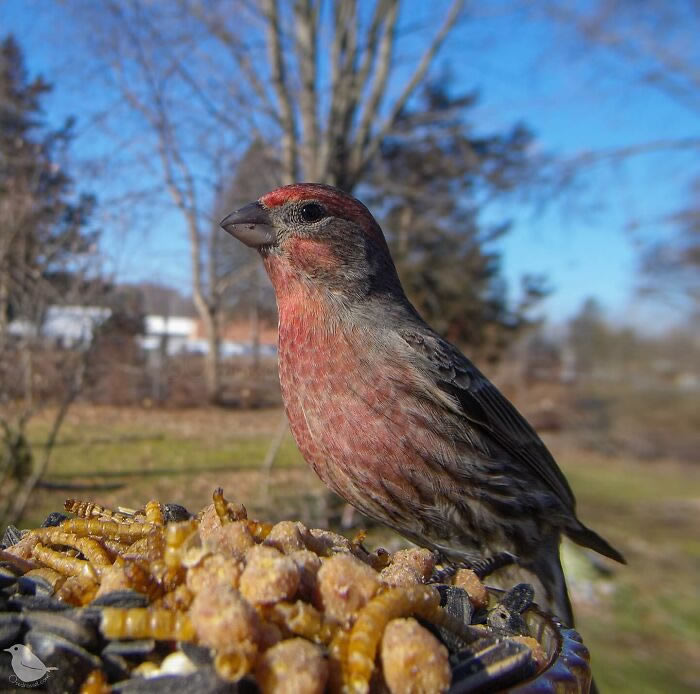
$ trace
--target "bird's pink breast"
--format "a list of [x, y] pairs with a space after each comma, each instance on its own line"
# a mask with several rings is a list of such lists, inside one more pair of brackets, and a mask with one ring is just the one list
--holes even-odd
[[289, 306], [280, 305], [279, 362], [281, 388], [291, 429], [303, 456], [325, 483], [346, 499], [367, 511], [368, 495], [375, 491], [378, 478], [407, 494], [413, 493], [404, 476], [404, 464], [411, 465], [402, 446], [409, 439], [401, 433], [407, 421], [397, 389], [402, 377], [383, 364], [366, 360], [368, 344], [361, 347], [362, 336], [339, 328], [328, 330], [323, 307], [308, 299], [303, 305]]
[[441, 437], [433, 415], [422, 397], [415, 396], [425, 385], [408, 361], [390, 353], [378, 343], [378, 336], [360, 319], [352, 321], [333, 298], [299, 276], [295, 267], [283, 258], [270, 256], [264, 261], [276, 292], [279, 314], [279, 377], [290, 427], [303, 456], [327, 486], [367, 515], [388, 524], [409, 537], [426, 539], [431, 536], [444, 545], [444, 533], [455, 533], [463, 524], [458, 517], [454, 523], [433, 522], [436, 514], [448, 506], [447, 499], [454, 496], [455, 482], [440, 465], [426, 465], [444, 453], [449, 456], [454, 446]]
[[301, 453], [326, 485], [365, 514], [387, 524], [415, 541], [443, 550], [453, 544], [461, 551], [478, 551], [483, 534], [489, 531], [494, 548], [508, 549], [492, 525], [477, 499], [480, 492], [449, 472], [456, 469], [459, 443], [452, 436], [449, 423], [432, 400], [430, 385], [393, 342], [382, 343], [376, 328], [343, 317], [343, 310], [311, 285], [297, 281], [288, 265], [265, 263], [277, 294], [279, 314], [279, 377], [290, 427]]

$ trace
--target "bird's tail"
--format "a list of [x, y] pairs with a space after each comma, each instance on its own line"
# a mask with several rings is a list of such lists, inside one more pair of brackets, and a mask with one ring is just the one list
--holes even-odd
[[[543, 542], [531, 568], [537, 575], [544, 589], [548, 603], [540, 605], [557, 616], [564, 626], [574, 628], [574, 617], [561, 564], [559, 548], [560, 538], [558, 534]], [[622, 556], [611, 547], [608, 543], [593, 532], [582, 526], [585, 532], [600, 542], [600, 546], [607, 548], [609, 552], [603, 552], [596, 546], [582, 543], [611, 558], [624, 562]], [[600, 694], [595, 681], [592, 677], [590, 685], [589, 694]]]
[[574, 627], [574, 619], [573, 612], [560, 559], [559, 547], [560, 543], [560, 537], [558, 533], [552, 535], [540, 544], [539, 550], [528, 567], [536, 574], [544, 590], [545, 595], [536, 598], [544, 609], [557, 616], [564, 626]]
[[559, 556], [560, 532], [553, 533], [538, 543], [537, 552], [524, 561], [520, 556], [516, 564], [506, 566], [487, 576], [486, 583], [506, 590], [521, 582], [530, 583], [535, 590], [535, 601], [542, 610], [556, 616], [565, 626], [573, 627], [574, 623], [573, 613]]
[[624, 556], [614, 548], [604, 539], [592, 530], [577, 521], [576, 527], [567, 527], [565, 531], [568, 537], [578, 544], [591, 549], [622, 564], [627, 564]]

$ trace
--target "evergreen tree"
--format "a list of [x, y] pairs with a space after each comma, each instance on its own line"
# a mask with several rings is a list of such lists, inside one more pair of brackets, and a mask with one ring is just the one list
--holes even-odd
[[493, 243], [510, 229], [508, 223], [486, 223], [482, 214], [493, 197], [526, 186], [533, 169], [529, 150], [533, 137], [525, 127], [517, 125], [508, 132], [483, 136], [476, 136], [466, 123], [465, 115], [476, 100], [474, 95], [452, 97], [445, 86], [450, 80], [442, 79], [428, 84], [420, 104], [400, 117], [401, 126], [385, 143], [369, 178], [371, 207], [379, 211], [397, 267], [408, 296], [428, 322], [449, 339], [463, 346], [471, 356], [495, 362], [515, 336], [530, 323], [526, 311], [547, 292], [542, 279], [535, 277], [523, 277], [522, 295], [515, 305], [510, 300], [501, 269], [500, 255]]
[[69, 120], [60, 128], [55, 130], [45, 127], [40, 101], [52, 88], [40, 77], [28, 79], [21, 49], [13, 37], [8, 35], [0, 44], [0, 343], [5, 336], [8, 320], [14, 316], [20, 316], [39, 323], [41, 310], [49, 303], [59, 303], [66, 284], [66, 275], [71, 273], [76, 258], [87, 252], [95, 242], [95, 236], [85, 230], [94, 202], [91, 196], [74, 194], [73, 183], [63, 164], [71, 138], [73, 122]]

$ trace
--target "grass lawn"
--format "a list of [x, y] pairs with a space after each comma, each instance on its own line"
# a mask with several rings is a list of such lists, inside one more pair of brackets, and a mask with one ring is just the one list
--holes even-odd
[[[580, 518], [626, 554], [628, 567], [609, 566], [613, 574], [602, 578], [581, 561], [583, 554], [565, 549], [565, 564], [573, 569], [570, 581], [580, 631], [592, 653], [596, 679], [601, 691], [639, 694], [647, 692], [680, 693], [700, 691], [700, 602], [698, 595], [700, 570], [700, 468], [670, 460], [651, 463], [605, 457], [573, 447], [562, 434], [547, 441], [565, 471], [578, 498]], [[71, 410], [45, 479], [60, 488], [37, 490], [21, 525], [36, 526], [50, 511], [60, 509], [66, 497], [85, 498], [113, 507], [120, 505], [138, 507], [150, 499], [180, 503], [195, 511], [208, 502], [214, 487], [223, 486], [228, 497], [237, 500], [266, 519], [298, 518], [309, 524], [329, 522], [333, 500], [303, 461], [288, 433], [271, 474], [266, 496], [258, 468], [282, 415], [278, 410], [231, 412], [216, 410], [161, 411], [77, 406]], [[34, 443], [44, 440], [49, 419], [36, 418], [29, 432]]]
[[578, 451], [571, 451], [556, 442], [550, 442], [552, 451], [560, 461], [576, 493], [580, 518], [603, 535], [625, 554], [628, 566], [618, 566], [606, 561], [614, 573], [610, 581], [601, 581], [592, 599], [573, 590], [578, 628], [591, 651], [597, 683], [602, 692], [688, 693], [700, 691], [700, 602], [698, 598], [700, 567], [700, 468], [667, 461], [653, 464], [605, 458]]

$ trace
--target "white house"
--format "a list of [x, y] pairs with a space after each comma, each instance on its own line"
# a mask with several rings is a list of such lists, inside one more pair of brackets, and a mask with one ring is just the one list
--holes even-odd
[[[111, 309], [91, 306], [50, 306], [47, 311], [45, 319], [38, 331], [33, 322], [20, 319], [10, 322], [9, 333], [18, 338], [39, 336], [70, 349], [91, 342], [95, 328], [105, 322], [111, 315]], [[209, 342], [203, 337], [200, 323], [197, 319], [186, 316], [169, 316], [150, 314], [144, 318], [144, 334], [137, 338], [141, 348], [150, 353], [158, 353], [163, 349], [168, 356], [183, 354], [208, 354]], [[226, 359], [252, 353], [252, 346], [247, 336], [249, 328], [246, 324], [228, 326], [229, 330], [225, 330], [220, 344], [221, 356]], [[276, 330], [266, 329], [262, 334], [261, 355], [275, 355]]]
[[198, 351], [192, 348], [191, 344], [195, 339], [197, 323], [195, 319], [183, 316], [146, 315], [144, 323], [145, 333], [139, 340], [141, 347], [147, 351], [154, 351], [160, 349], [164, 341], [168, 356], [182, 353], [194, 352]]
[[88, 344], [92, 339], [95, 329], [109, 318], [112, 312], [107, 308], [91, 306], [50, 306], [47, 310], [43, 323], [38, 327], [30, 321], [23, 319], [12, 321], [8, 327], [10, 334], [16, 337], [34, 337], [38, 335], [46, 339], [54, 341], [64, 347], [71, 348]]

